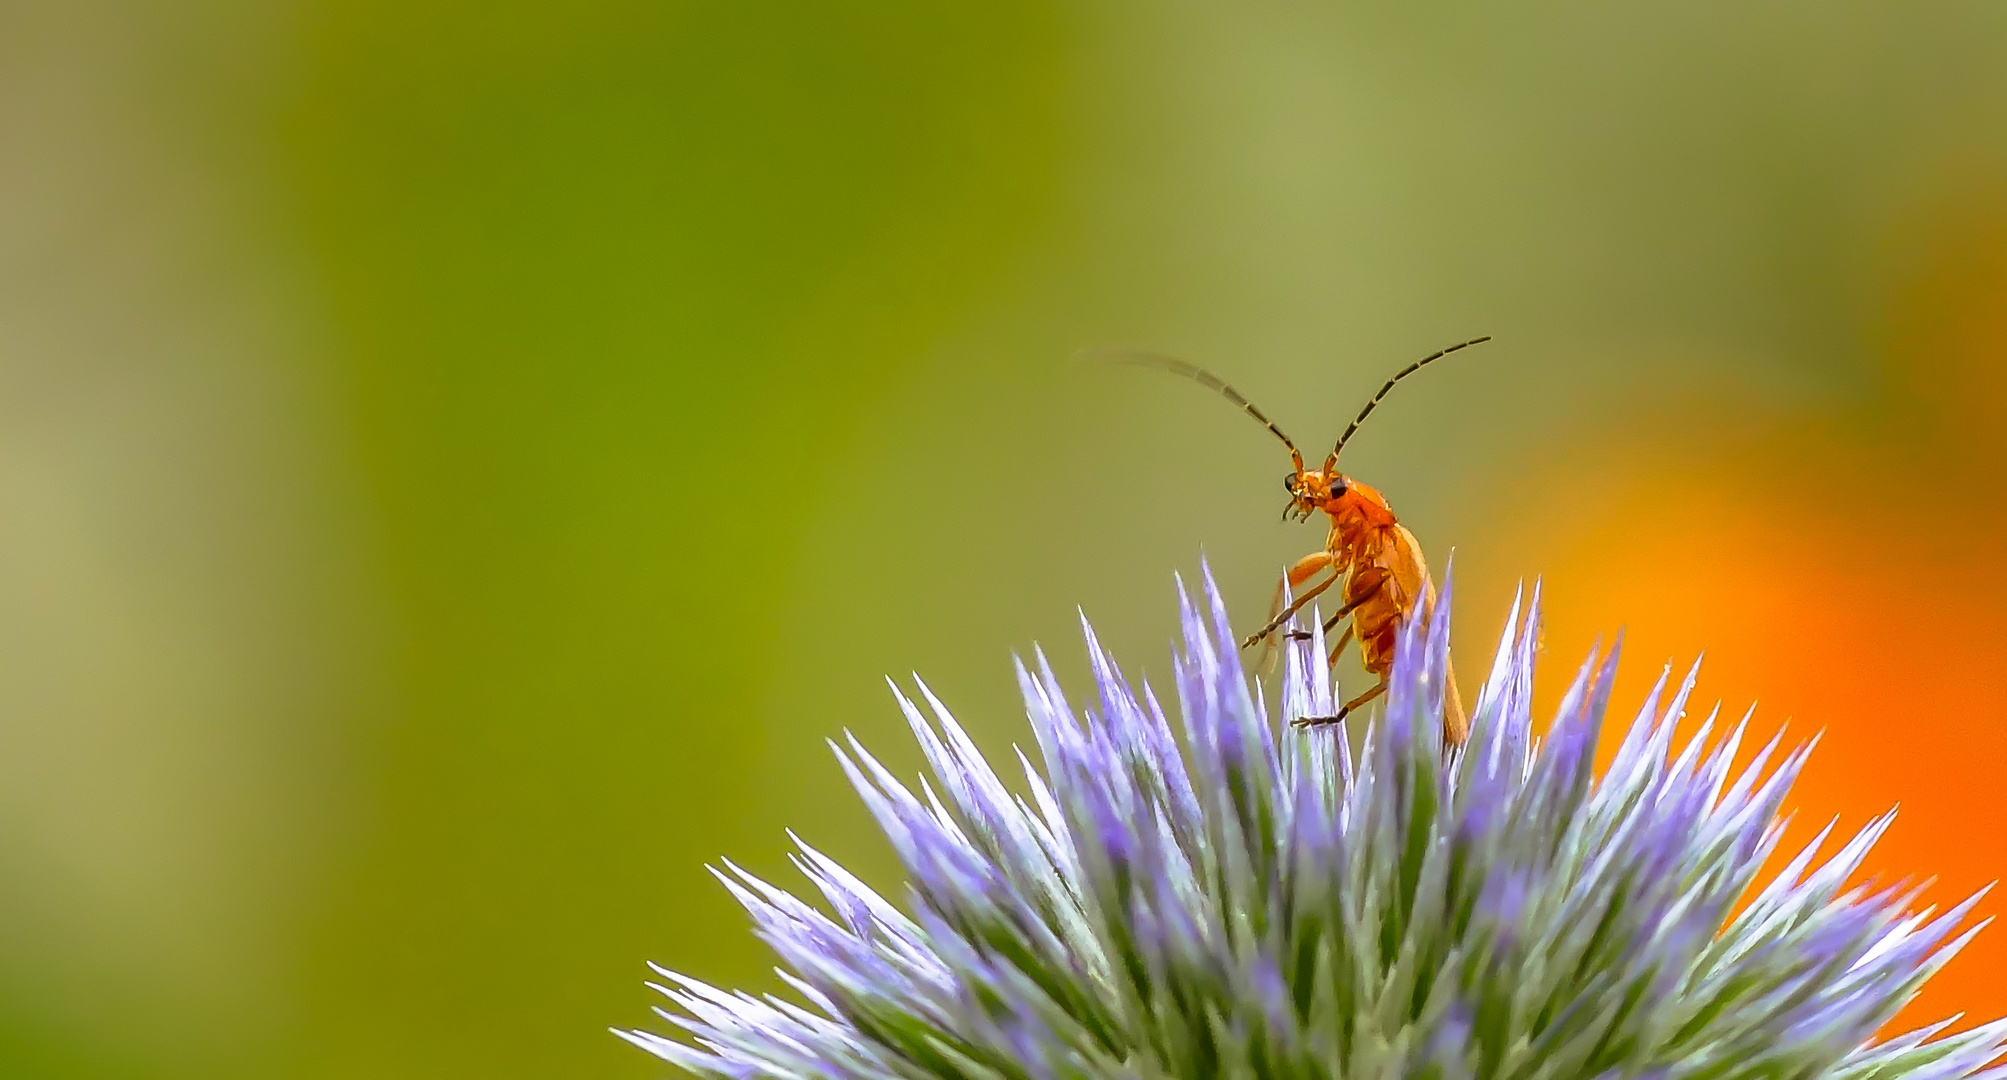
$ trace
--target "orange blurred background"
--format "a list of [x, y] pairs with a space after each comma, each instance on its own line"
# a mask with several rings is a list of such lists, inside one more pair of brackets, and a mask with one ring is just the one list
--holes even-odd
[[[1927, 899], [1942, 907], [1998, 880], [2007, 864], [2000, 763], [2007, 758], [2007, 710], [1992, 682], [2007, 666], [2007, 328], [2007, 174], [1958, 161], [1901, 224], [1867, 302], [1864, 330], [1881, 355], [1883, 392], [1871, 399], [1699, 438], [1670, 411], [1596, 441], [1594, 467], [1573, 456], [1525, 475], [1526, 500], [1500, 512], [1500, 523], [1550, 580], [1548, 637], [1567, 659], [1598, 634], [1623, 624], [1630, 665], [1618, 700], [1642, 694], [1660, 657], [1689, 658], [1706, 649], [1705, 686], [1728, 698], [1717, 732], [1760, 699], [1748, 740], [1759, 745], [1785, 723], [1798, 739], [1820, 731], [1823, 739], [1793, 798], [1799, 844], [1838, 814], [1843, 832], [1900, 803], [1901, 815], [1862, 871], [1865, 878], [1937, 877]], [[1931, 983], [1896, 1028], [1965, 1009], [1970, 1025], [2007, 1010], [2007, 939], [1987, 932]], [[1978, 917], [1997, 914], [1998, 900], [1988, 900]], [[1688, 706], [1690, 728], [1707, 710]], [[1592, 593], [1559, 585], [1593, 581]]]

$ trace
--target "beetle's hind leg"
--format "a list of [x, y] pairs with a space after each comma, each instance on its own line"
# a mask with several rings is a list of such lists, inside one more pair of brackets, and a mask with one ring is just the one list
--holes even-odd
[[1344, 705], [1337, 715], [1341, 720], [1352, 711], [1385, 693], [1389, 687], [1388, 677], [1383, 675], [1380, 681], [1376, 686]]

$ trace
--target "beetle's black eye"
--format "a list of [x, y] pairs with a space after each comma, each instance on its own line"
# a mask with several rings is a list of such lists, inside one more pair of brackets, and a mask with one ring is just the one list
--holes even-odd
[[1290, 495], [1294, 496], [1298, 493], [1297, 482], [1297, 474], [1291, 472], [1284, 475], [1284, 485], [1285, 489]]
[[1329, 487], [1329, 497], [1334, 499], [1344, 496], [1347, 492], [1349, 488], [1349, 484], [1341, 478], [1332, 482]]

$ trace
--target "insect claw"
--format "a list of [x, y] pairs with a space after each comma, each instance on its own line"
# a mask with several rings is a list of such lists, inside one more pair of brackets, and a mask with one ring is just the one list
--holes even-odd
[[1328, 716], [1300, 717], [1292, 722], [1292, 726], [1299, 728], [1305, 728], [1334, 725], [1343, 722], [1350, 709], [1342, 708], [1334, 715]]
[[1296, 641], [1307, 641], [1312, 639], [1314, 635], [1306, 631], [1295, 630], [1287, 632], [1284, 636], [1287, 640]]

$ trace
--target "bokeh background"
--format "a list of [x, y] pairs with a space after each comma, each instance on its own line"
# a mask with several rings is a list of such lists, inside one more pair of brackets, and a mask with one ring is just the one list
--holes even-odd
[[[1077, 605], [1136, 670], [1160, 669], [1173, 628], [1173, 577], [1207, 557], [1244, 621], [1259, 618], [1278, 566], [1320, 542], [1316, 527], [1279, 525], [1281, 454], [1261, 431], [1189, 383], [1067, 360], [1082, 345], [1157, 346], [1215, 365], [1307, 445], [1322, 445], [1392, 368], [1452, 340], [1498, 337], [1402, 388], [1347, 455], [1352, 472], [1387, 492], [1439, 568], [1456, 550], [1461, 650], [1487, 652], [1519, 580], [1546, 581], [1549, 695], [1598, 635], [1628, 628], [1626, 705], [1661, 668], [1708, 651], [1701, 698], [1825, 740], [1796, 796], [1801, 821], [1852, 827], [1901, 802], [1875, 871], [1940, 875], [1933, 898], [1955, 899], [2002, 873], [2007, 622], [2007, 8], [1991, 0], [1385, 2], [1377, 0], [922, 2], [86, 0], [0, 3], [0, 1076], [32, 1078], [645, 1077], [667, 1072], [605, 1031], [647, 1022], [646, 959], [729, 984], [768, 985], [767, 962], [703, 863], [726, 855], [783, 878], [786, 826], [896, 889], [889, 862], [822, 743], [848, 727], [903, 770], [917, 765], [881, 679], [919, 670], [993, 750], [1025, 737], [1008, 657], [1039, 642], [1078, 676]], [[2007, 1012], [2007, 934], [1989, 933], [1952, 965], [1909, 1015]]]

